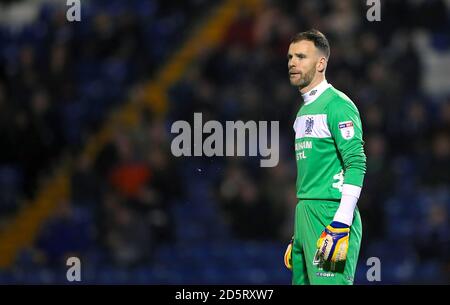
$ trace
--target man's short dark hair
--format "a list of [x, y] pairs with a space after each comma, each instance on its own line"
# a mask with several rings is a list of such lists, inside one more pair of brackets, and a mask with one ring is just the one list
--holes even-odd
[[306, 31], [295, 34], [291, 40], [291, 43], [295, 43], [304, 40], [310, 41], [314, 43], [315, 47], [319, 49], [326, 57], [328, 59], [330, 55], [330, 46], [328, 41], [325, 35], [319, 31], [315, 29], [311, 29], [311, 30]]

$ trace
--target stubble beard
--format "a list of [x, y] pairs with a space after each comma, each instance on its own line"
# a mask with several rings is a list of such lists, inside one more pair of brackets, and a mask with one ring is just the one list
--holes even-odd
[[313, 68], [307, 72], [304, 76], [305, 77], [300, 78], [299, 82], [297, 85], [299, 89], [300, 90], [301, 90], [306, 87], [309, 86], [314, 78], [315, 74], [315, 68]]

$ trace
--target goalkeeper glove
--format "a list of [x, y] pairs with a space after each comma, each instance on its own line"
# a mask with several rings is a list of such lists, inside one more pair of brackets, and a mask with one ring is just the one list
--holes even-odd
[[349, 236], [350, 228], [348, 225], [335, 221], [334, 221], [325, 228], [317, 242], [317, 246], [318, 250], [317, 254], [319, 262], [325, 269], [329, 269], [332, 271], [337, 271], [344, 267], [347, 255], [348, 248], [349, 242]]
[[287, 247], [287, 248], [285, 252], [284, 259], [284, 263], [287, 269], [292, 270], [292, 251], [293, 243], [294, 239], [292, 238]]

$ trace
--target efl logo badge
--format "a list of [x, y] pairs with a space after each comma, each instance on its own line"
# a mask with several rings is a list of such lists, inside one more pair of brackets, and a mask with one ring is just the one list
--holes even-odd
[[346, 121], [344, 122], [340, 122], [339, 125], [338, 125], [341, 132], [342, 137], [347, 140], [353, 138], [354, 134], [354, 126], [352, 121]]

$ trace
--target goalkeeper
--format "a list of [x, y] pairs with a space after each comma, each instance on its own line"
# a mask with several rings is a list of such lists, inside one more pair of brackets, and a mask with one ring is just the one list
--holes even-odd
[[329, 43], [324, 35], [315, 29], [295, 35], [289, 47], [288, 56], [289, 79], [292, 85], [298, 87], [303, 99], [294, 124], [295, 138], [295, 149], [297, 168], [297, 179], [296, 186], [298, 202], [296, 206], [294, 236], [285, 253], [285, 264], [292, 272], [292, 284], [353, 284], [362, 236], [362, 225], [360, 215], [356, 205], [359, 198], [366, 169], [366, 159], [363, 148], [362, 126], [358, 110], [349, 98], [326, 81], [325, 73], [330, 53]]

